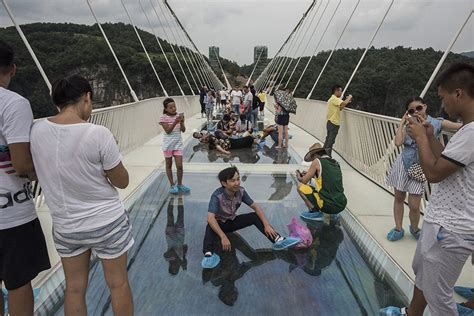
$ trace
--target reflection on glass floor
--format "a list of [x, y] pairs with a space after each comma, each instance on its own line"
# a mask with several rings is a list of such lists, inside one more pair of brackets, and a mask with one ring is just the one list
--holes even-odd
[[185, 146], [183, 154], [186, 162], [195, 162], [202, 163], [206, 162], [231, 163], [243, 163], [254, 164], [258, 163], [273, 164], [298, 164], [301, 160], [295, 152], [291, 149], [277, 149], [275, 143], [267, 136], [266, 144], [265, 146], [259, 147], [255, 145], [251, 148], [241, 149], [232, 149], [230, 155], [220, 153], [216, 150], [209, 150], [207, 144], [201, 144], [196, 140], [192, 140]]
[[[192, 192], [188, 195], [172, 197], [165, 193], [168, 187], [166, 177], [160, 174], [129, 210], [136, 243], [129, 254], [129, 275], [137, 315], [195, 315], [228, 313], [238, 315], [286, 314], [299, 315], [376, 315], [380, 306], [400, 304], [392, 290], [372, 273], [339, 222], [307, 224], [315, 240], [309, 249], [297, 251], [273, 252], [268, 240], [254, 227], [246, 228], [229, 236], [232, 246], [232, 252], [221, 253], [221, 264], [213, 270], [203, 270], [200, 265], [209, 196], [219, 184], [214, 174], [193, 173], [185, 175], [187, 183], [191, 184]], [[290, 176], [283, 174], [264, 175], [242, 174], [242, 184], [254, 200], [262, 206], [267, 217], [276, 230], [283, 234], [287, 233], [286, 225], [303, 207]], [[98, 263], [91, 268], [87, 300], [89, 315], [112, 315], [109, 293], [104, 281], [102, 269]], [[252, 211], [243, 205], [239, 210], [239, 214]], [[60, 308], [56, 313], [61, 316], [64, 310]]]

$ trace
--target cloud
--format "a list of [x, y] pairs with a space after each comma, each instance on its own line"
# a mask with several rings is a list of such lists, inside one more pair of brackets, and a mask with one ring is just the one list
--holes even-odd
[[[269, 49], [269, 57], [273, 56], [312, 2], [308, 0], [170, 0], [168, 1], [201, 52], [207, 53], [209, 46], [219, 46], [221, 56], [234, 60], [241, 64], [250, 64], [253, 60], [253, 47], [257, 45], [267, 45]], [[392, 46], [433, 47], [437, 49], [444, 49], [464, 18], [472, 7], [472, 0], [396, 0], [374, 44], [378, 46]], [[44, 22], [68, 22], [86, 24], [95, 23], [85, 0], [7, 0], [19, 23]], [[364, 47], [368, 42], [391, 0], [362, 0], [339, 46], [344, 47]], [[100, 22], [119, 22], [130, 23], [119, 0], [90, 0]], [[357, 0], [342, 0], [342, 4], [321, 45], [321, 49], [331, 49]], [[174, 31], [178, 29], [173, 19], [166, 13], [166, 18], [159, 23], [152, 8], [151, 1], [162, 18], [165, 16], [157, 5], [157, 0], [141, 0], [148, 16], [160, 37], [164, 37], [166, 32], [171, 36], [171, 31], [165, 21], [169, 22]], [[472, 18], [455, 46], [456, 51], [474, 50], [474, 23]], [[147, 21], [137, 0], [123, 0], [138, 27], [150, 31]], [[326, 18], [322, 20], [316, 36], [312, 40], [306, 53], [312, 52], [327, 21], [336, 4], [334, 0], [320, 0], [331, 1]], [[0, 4], [0, 26], [12, 26], [9, 17]], [[300, 46], [304, 47], [309, 39], [310, 30]]]

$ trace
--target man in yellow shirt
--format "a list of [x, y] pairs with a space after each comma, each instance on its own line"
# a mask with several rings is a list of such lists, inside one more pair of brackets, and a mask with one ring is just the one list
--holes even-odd
[[341, 99], [342, 93], [342, 86], [338, 85], [334, 85], [332, 88], [332, 95], [326, 104], [328, 105], [327, 112], [327, 136], [325, 141], [324, 146], [328, 155], [331, 156], [332, 152], [332, 148], [335, 142], [336, 137], [340, 126], [340, 111], [344, 109], [352, 100], [352, 95], [348, 95], [344, 101]]
[[264, 108], [266, 101], [266, 92], [265, 94], [264, 90], [260, 90], [257, 96], [259, 96], [258, 97], [260, 101], [259, 107], [260, 115], [263, 116], [264, 112]]

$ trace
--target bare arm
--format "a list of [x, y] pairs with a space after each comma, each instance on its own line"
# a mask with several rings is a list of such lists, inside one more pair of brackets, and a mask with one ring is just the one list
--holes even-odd
[[226, 237], [225, 233], [222, 230], [215, 217], [215, 214], [210, 212], [208, 212], [208, 214], [207, 219], [208, 223], [214, 232], [222, 239], [222, 238]]
[[298, 181], [304, 184], [306, 184], [318, 173], [320, 169], [320, 165], [319, 160], [315, 159], [316, 160], [313, 160], [308, 170], [302, 177], [297, 174], [297, 177]]
[[169, 134], [171, 133], [177, 124], [181, 123], [182, 119], [178, 116], [174, 122], [170, 124], [166, 123], [160, 123], [160, 124], [163, 128], [166, 133]]
[[21, 143], [13, 143], [8, 145], [9, 150], [13, 167], [19, 175], [26, 175], [34, 173], [34, 166], [32, 158], [30, 151], [30, 143], [26, 142]]
[[341, 110], [345, 108], [350, 102], [351, 104], [352, 99], [352, 95], [348, 95], [350, 96], [347, 96], [345, 100], [339, 105], [340, 109]]
[[257, 215], [262, 222], [264, 226], [265, 232], [266, 235], [274, 239], [278, 237], [279, 236], [278, 234], [269, 223], [265, 216], [263, 211], [258, 204], [254, 202], [250, 207], [254, 210]]
[[414, 118], [409, 119], [409, 133], [416, 141], [420, 158], [421, 165], [427, 179], [431, 183], [437, 183], [443, 180], [458, 170], [460, 167], [454, 163], [442, 157], [441, 154], [437, 157], [434, 152], [435, 151], [439, 150], [431, 146], [435, 146], [434, 141], [429, 139], [425, 127]]
[[457, 122], [453, 122], [449, 120], [445, 119], [442, 122], [442, 129], [445, 130], [452, 130], [456, 131], [463, 126], [462, 125], [462, 124]]
[[118, 165], [113, 168], [109, 170], [105, 170], [106, 176], [110, 182], [110, 183], [116, 187], [121, 189], [125, 189], [128, 186], [129, 182], [129, 176], [128, 172], [121, 162]]
[[407, 113], [405, 113], [401, 120], [400, 124], [396, 132], [395, 138], [394, 141], [395, 145], [398, 147], [402, 145], [406, 136], [406, 132], [405, 127], [407, 117]]
[[231, 244], [228, 238], [222, 230], [215, 217], [215, 213], [208, 212], [208, 223], [212, 230], [218, 235], [221, 240], [222, 247], [224, 251], [230, 251], [231, 249]]

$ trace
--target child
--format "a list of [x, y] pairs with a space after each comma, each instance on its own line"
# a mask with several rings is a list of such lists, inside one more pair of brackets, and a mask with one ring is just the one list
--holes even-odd
[[340, 213], [345, 209], [347, 202], [344, 192], [342, 180], [342, 174], [339, 164], [333, 159], [327, 155], [326, 150], [317, 143], [310, 147], [309, 152], [305, 155], [304, 160], [312, 163], [307, 172], [299, 172], [298, 170], [296, 175], [299, 182], [298, 192], [308, 207], [309, 211], [300, 214], [303, 219], [314, 221], [322, 221], [324, 217], [323, 213], [334, 215]]
[[[181, 136], [181, 132], [185, 132], [184, 116], [182, 113], [178, 115], [176, 111], [176, 104], [172, 98], [166, 98], [163, 102], [164, 107], [163, 114], [160, 118], [159, 123], [163, 128], [165, 132], [163, 139], [163, 151], [166, 163], [166, 173], [171, 186], [168, 193], [176, 194], [180, 191], [185, 192], [189, 192], [190, 188], [182, 184], [183, 170], [183, 162], [182, 153], [183, 145]], [[175, 185], [172, 172], [172, 161], [174, 155], [177, 172], [177, 185]]]
[[[203, 246], [204, 257], [202, 263], [202, 268], [214, 268], [220, 263], [220, 258], [215, 252], [215, 241], [219, 236], [223, 251], [231, 251], [231, 245], [226, 233], [233, 232], [252, 225], [256, 226], [273, 244], [272, 248], [275, 250], [282, 250], [297, 244], [301, 239], [289, 237], [285, 238], [278, 234], [269, 223], [259, 205], [253, 201], [245, 190], [240, 185], [240, 175], [238, 169], [235, 167], [229, 167], [219, 172], [218, 177], [222, 187], [218, 188], [212, 195], [210, 200], [207, 218], [208, 224], [206, 228]], [[237, 210], [243, 202], [252, 208], [255, 212], [238, 215], [236, 215]]]

